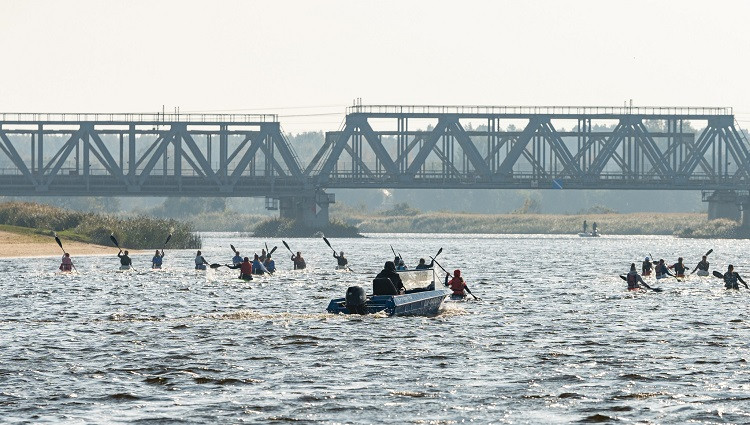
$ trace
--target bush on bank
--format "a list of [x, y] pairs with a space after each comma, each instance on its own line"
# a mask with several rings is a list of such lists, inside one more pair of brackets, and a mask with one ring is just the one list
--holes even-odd
[[142, 216], [125, 218], [110, 215], [73, 211], [47, 205], [23, 202], [0, 203], [0, 224], [37, 229], [42, 231], [59, 232], [74, 239], [102, 245], [112, 245], [110, 234], [114, 233], [121, 247], [136, 249], [150, 249], [161, 248], [171, 231], [172, 235], [168, 247], [177, 249], [200, 248], [201, 244], [200, 238], [193, 231], [192, 224], [172, 219], [161, 219]]
[[318, 237], [322, 236], [333, 237], [361, 237], [357, 227], [349, 225], [341, 221], [333, 220], [325, 228], [310, 228], [297, 221], [288, 219], [274, 218], [262, 222], [257, 225], [253, 232], [256, 237]]

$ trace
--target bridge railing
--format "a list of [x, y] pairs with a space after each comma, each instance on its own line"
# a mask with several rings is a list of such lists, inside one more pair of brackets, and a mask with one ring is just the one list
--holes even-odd
[[81, 122], [108, 123], [114, 122], [121, 123], [153, 123], [157, 122], [172, 123], [228, 123], [232, 124], [278, 122], [278, 114], [173, 114], [151, 113], [0, 113], [0, 122], [7, 123], [42, 123], [47, 122], [76, 124]]
[[474, 106], [452, 105], [356, 105], [347, 108], [347, 114], [422, 114], [431, 115], [446, 114], [469, 115], [614, 115], [648, 115], [711, 116], [732, 115], [733, 111], [731, 107], [657, 107], [645, 106], [641, 107], [581, 106]]

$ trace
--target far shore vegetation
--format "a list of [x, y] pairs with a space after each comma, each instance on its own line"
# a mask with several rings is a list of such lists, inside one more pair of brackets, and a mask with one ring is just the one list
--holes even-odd
[[114, 215], [74, 211], [47, 205], [24, 202], [9, 202], [0, 204], [0, 230], [20, 233], [53, 236], [54, 232], [63, 239], [102, 245], [112, 245], [109, 235], [114, 234], [121, 246], [133, 249], [148, 249], [161, 248], [169, 234], [172, 233], [169, 248], [201, 248], [200, 236], [196, 235], [191, 224], [173, 219], [163, 219], [143, 216], [119, 217]]

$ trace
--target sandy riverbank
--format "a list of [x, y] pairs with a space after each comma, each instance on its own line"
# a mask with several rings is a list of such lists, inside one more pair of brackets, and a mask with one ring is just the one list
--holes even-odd
[[[0, 231], [0, 258], [21, 257], [55, 256], [62, 255], [62, 251], [53, 238], [39, 235], [29, 235]], [[66, 251], [70, 253], [72, 257], [83, 255], [112, 255], [116, 252], [116, 248], [109, 246], [104, 246], [71, 241], [67, 241], [63, 239], [62, 242]]]

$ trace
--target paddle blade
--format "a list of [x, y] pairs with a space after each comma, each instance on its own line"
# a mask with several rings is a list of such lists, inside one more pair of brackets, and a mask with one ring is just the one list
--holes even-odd
[[291, 253], [292, 251], [287, 243], [283, 240], [282, 241], [283, 245], [287, 248], [286, 249], [290, 251]]
[[166, 245], [170, 240], [172, 236], [172, 234], [170, 233], [167, 238], [165, 242], [164, 241], [164, 246], [166, 246]]
[[620, 278], [626, 281], [627, 281], [627, 277], [624, 275], [619, 275]]
[[115, 239], [113, 232], [110, 236], [110, 240], [112, 241], [115, 246], [119, 248], [119, 244], [116, 238]]
[[210, 264], [209, 268], [215, 269], [219, 268], [221, 265], [222, 264], [215, 263], [214, 264]]
[[60, 247], [64, 251], [61, 241], [57, 235], [55, 235], [55, 240], [56, 242]]
[[268, 251], [268, 247], [267, 243], [264, 242], [265, 247], [266, 251], [267, 253]]
[[724, 279], [724, 275], [721, 273], [715, 270], [712, 272], [713, 276]]
[[656, 292], [661, 292], [664, 290], [661, 288], [655, 287], [651, 287], [652, 290]]
[[274, 246], [269, 253], [269, 254], [273, 254], [277, 249], [277, 246]]
[[324, 242], [329, 246], [329, 248], [333, 249], [330, 243], [326, 237], [323, 237]]
[[709, 256], [713, 251], [713, 249], [710, 249], [710, 250], [706, 252], [705, 256]]
[[237, 251], [234, 246], [235, 245], [230, 244], [230, 246], [232, 250], [236, 255]]
[[442, 253], [443, 249], [442, 246], [438, 251], [434, 257], [435, 258], [436, 258]]

